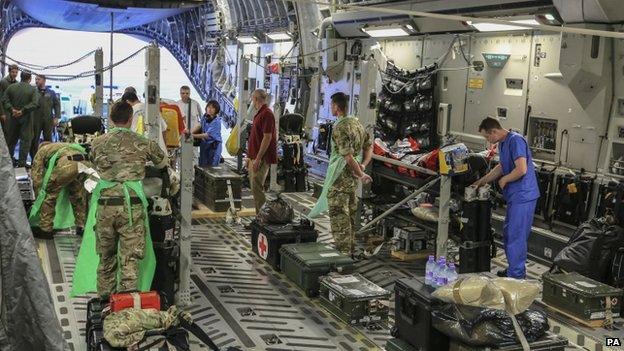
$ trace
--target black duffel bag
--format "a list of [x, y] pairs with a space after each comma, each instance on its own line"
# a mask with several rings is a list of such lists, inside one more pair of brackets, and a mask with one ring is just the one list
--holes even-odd
[[[436, 329], [450, 338], [471, 346], [500, 347], [519, 343], [510, 315], [505, 310], [490, 309], [471, 306], [452, 304], [444, 304], [432, 310], [432, 326]], [[541, 338], [549, 330], [549, 326], [546, 314], [540, 311], [527, 310], [515, 316], [519, 325], [528, 342], [533, 342]]]
[[608, 224], [604, 218], [595, 218], [581, 224], [577, 229], [569, 240], [567, 244], [557, 255], [554, 260], [551, 272], [563, 271], [568, 272], [576, 272], [582, 275], [606, 284], [612, 284], [611, 269], [615, 253], [622, 247], [624, 247], [624, 229], [620, 226]]
[[261, 208], [256, 218], [258, 221], [264, 224], [287, 224], [292, 222], [294, 218], [294, 211], [288, 202], [283, 199], [278, 195], [278, 196], [275, 200], [267, 201]]

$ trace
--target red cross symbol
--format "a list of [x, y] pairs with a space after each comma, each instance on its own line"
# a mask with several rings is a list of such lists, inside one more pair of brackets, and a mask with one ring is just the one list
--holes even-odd
[[257, 247], [258, 245], [258, 252], [260, 256], [261, 257], [266, 260], [268, 253], [267, 239], [265, 235], [261, 233], [259, 233]]

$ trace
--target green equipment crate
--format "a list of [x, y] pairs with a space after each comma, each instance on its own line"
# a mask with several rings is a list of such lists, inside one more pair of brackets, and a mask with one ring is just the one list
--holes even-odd
[[543, 284], [543, 290], [542, 301], [546, 304], [565, 313], [582, 320], [589, 321], [600, 320], [605, 318], [607, 309], [606, 304], [608, 299], [611, 305], [613, 317], [619, 317], [620, 313], [621, 300], [623, 293], [622, 289], [612, 287], [581, 275], [574, 272], [573, 273], [557, 274], [553, 274], [547, 273], [542, 276]]
[[320, 277], [320, 288], [319, 293], [321, 305], [334, 315], [346, 323], [352, 325], [388, 320], [389, 303], [391, 292], [384, 289], [371, 282], [359, 274], [347, 275], [340, 275], [331, 273], [327, 276]]
[[[388, 351], [419, 351], [419, 349], [411, 345], [407, 342], [401, 339], [397, 338], [391, 338], [393, 339], [389, 339], [386, 341], [385, 350]], [[447, 351], [445, 350], [440, 350], [443, 351]]]
[[333, 271], [348, 273], [353, 269], [354, 261], [331, 246], [327, 244], [315, 242], [316, 243], [310, 243], [290, 244], [282, 245], [279, 251], [281, 256], [280, 269], [287, 277], [301, 288], [309, 298], [317, 295], [320, 287], [319, 278]]

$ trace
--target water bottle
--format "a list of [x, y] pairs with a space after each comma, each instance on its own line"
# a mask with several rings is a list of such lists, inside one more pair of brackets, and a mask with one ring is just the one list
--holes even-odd
[[447, 283], [450, 283], [456, 281], [458, 277], [458, 272], [457, 274], [456, 269], [454, 263], [450, 263], [449, 262], [447, 274], [446, 272]]
[[445, 267], [446, 265], [446, 260], [444, 256], [440, 256], [440, 257], [433, 271], [433, 282], [432, 286], [436, 286], [434, 287], [440, 286], [437, 281], [443, 276]]
[[436, 265], [435, 258], [433, 255], [430, 255], [426, 264], [425, 273], [425, 284], [429, 286], [433, 286], [434, 284], [433, 278]]
[[438, 275], [435, 282], [436, 286], [439, 287], [443, 286], [447, 284], [447, 267], [446, 262], [445, 260], [441, 262], [439, 266]]

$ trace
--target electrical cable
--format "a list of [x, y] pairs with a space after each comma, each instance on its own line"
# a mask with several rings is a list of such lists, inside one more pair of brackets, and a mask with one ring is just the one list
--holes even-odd
[[17, 64], [27, 68], [41, 70], [50, 70], [62, 68], [70, 66], [80, 62], [97, 52], [97, 50], [92, 50], [92, 51], [75, 60], [65, 64], [46, 66], [44, 66], [22, 62], [12, 58], [6, 54], [5, 56], [6, 58], [16, 63]]
[[[92, 77], [98, 74], [98, 70], [90, 70], [74, 75], [48, 74], [46, 76], [47, 80], [52, 81], [69, 81], [83, 78], [87, 78]], [[145, 46], [133, 53], [127, 57], [111, 65], [104, 67], [101, 71], [102, 73], [114, 68], [122, 64], [135, 57], [149, 46]], [[40, 74], [40, 72], [32, 71], [34, 72], [30, 72], [35, 75]], [[7, 64], [4, 60], [0, 60], [0, 63]]]

